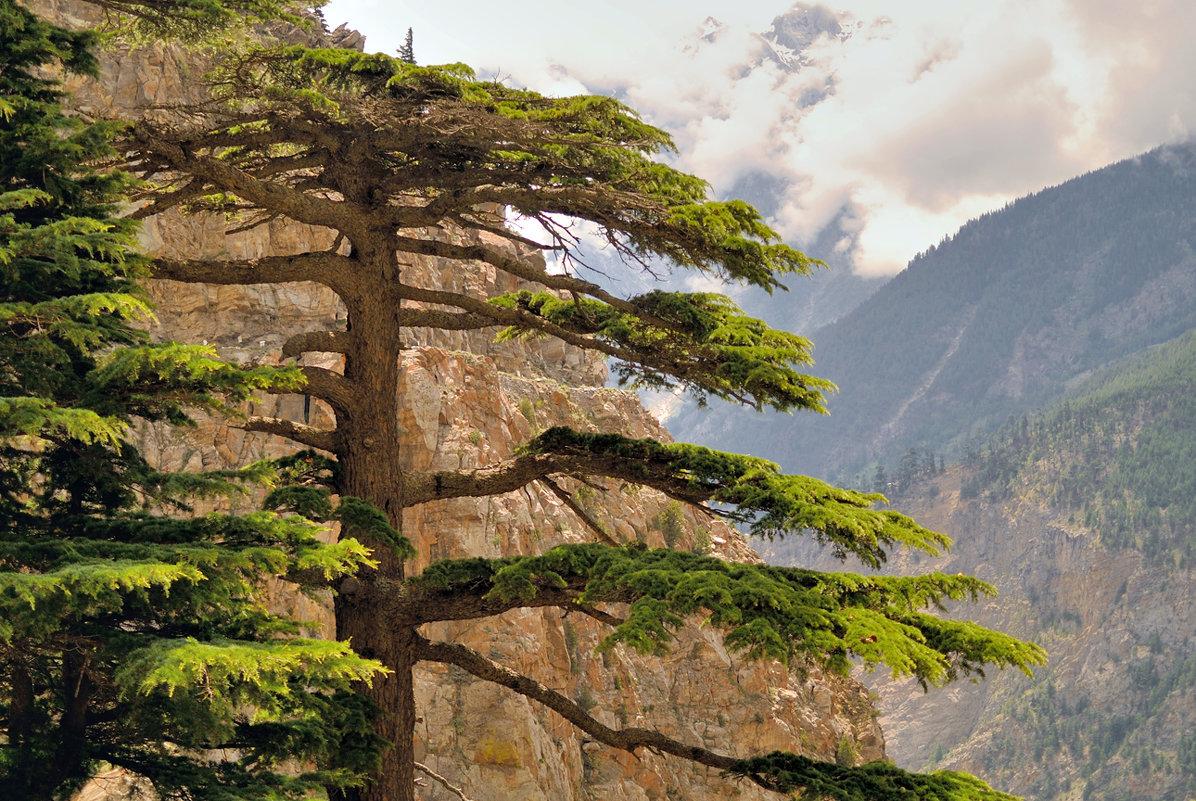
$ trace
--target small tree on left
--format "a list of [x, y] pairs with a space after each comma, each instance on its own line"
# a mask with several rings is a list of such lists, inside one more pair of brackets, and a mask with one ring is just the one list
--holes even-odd
[[[0, 0], [0, 446], [0, 719], [0, 783], [8, 800], [64, 797], [105, 764], [148, 777], [162, 798], [241, 800], [299, 797], [314, 787], [353, 785], [373, 763], [376, 749], [369, 712], [349, 689], [382, 669], [341, 642], [304, 638], [301, 623], [270, 612], [263, 595], [267, 578], [280, 577], [314, 589], [370, 563], [366, 549], [353, 539], [325, 543], [318, 521], [337, 517], [336, 508], [304, 509], [311, 514], [189, 514], [196, 500], [243, 491], [248, 484], [293, 479], [300, 483], [322, 465], [304, 457], [217, 473], [163, 472], [149, 465], [127, 436], [137, 420], [186, 426], [192, 409], [228, 411], [260, 390], [286, 391], [303, 383], [296, 370], [229, 365], [207, 347], [150, 342], [139, 324], [152, 316], [140, 286], [146, 263], [134, 250], [135, 224], [114, 215], [131, 181], [125, 174], [89, 167], [110, 152], [111, 126], [85, 123], [64, 113], [60, 86], [48, 76], [61, 71], [93, 73], [95, 35], [52, 26], [12, 0]], [[193, 14], [221, 4], [182, 2]], [[362, 505], [344, 500], [341, 511], [363, 515]]]

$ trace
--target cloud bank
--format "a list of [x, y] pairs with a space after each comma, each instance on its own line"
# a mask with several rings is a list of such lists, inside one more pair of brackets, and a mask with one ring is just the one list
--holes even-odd
[[550, 94], [615, 93], [675, 135], [680, 148], [677, 164], [710, 180], [718, 193], [738, 190], [754, 176], [771, 176], [773, 221], [795, 245], [808, 244], [832, 222], [845, 234], [839, 244], [861, 274], [893, 274], [917, 252], [949, 234], [969, 218], [1046, 185], [1196, 132], [1196, 5], [1189, 0], [995, 0], [967, 2], [931, 0], [835, 0], [794, 6], [773, 0], [564, 3], [460, 0], [437, 4], [387, 0], [334, 0], [325, 12], [332, 23], [346, 21], [366, 34], [369, 49], [393, 52], [412, 25], [420, 63], [460, 62]]

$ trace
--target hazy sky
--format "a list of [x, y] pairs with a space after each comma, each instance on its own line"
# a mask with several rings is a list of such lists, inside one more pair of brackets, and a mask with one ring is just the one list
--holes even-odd
[[837, 18], [841, 32], [817, 37], [785, 65], [769, 52], [774, 19], [795, 7], [776, 0], [613, 0], [580, 2], [499, 0], [332, 0], [325, 13], [332, 25], [345, 21], [367, 35], [367, 49], [394, 53], [411, 25], [419, 63], [459, 61], [549, 94], [616, 93], [675, 136], [680, 146], [679, 166], [703, 176], [724, 192], [746, 173], [765, 172], [784, 178], [784, 194], [774, 222], [798, 246], [845, 211], [848, 234], [840, 243], [861, 273], [895, 273], [913, 255], [974, 216], [1030, 191], [1158, 145], [1196, 135], [1196, 0], [843, 0], [802, 6], [788, 17], [790, 38]]

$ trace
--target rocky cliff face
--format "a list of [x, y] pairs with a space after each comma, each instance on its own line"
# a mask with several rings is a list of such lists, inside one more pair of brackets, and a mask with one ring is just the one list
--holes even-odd
[[[433, 635], [463, 642], [572, 696], [610, 725], [652, 725], [675, 736], [746, 755], [781, 748], [830, 760], [845, 741], [865, 760], [883, 756], [883, 741], [866, 692], [859, 684], [811, 670], [799, 678], [774, 665], [743, 665], [708, 631], [686, 630], [671, 655], [661, 660], [640, 659], [620, 650], [598, 657], [596, 624], [554, 611], [531, 610], [486, 620], [443, 626]], [[404, 362], [403, 411], [405, 455], [412, 467], [446, 469], [481, 465], [509, 456], [515, 447], [554, 423], [666, 439], [667, 434], [630, 393], [604, 388], [605, 366], [587, 354], [549, 342], [498, 345], [487, 335], [412, 331]], [[416, 756], [479, 801], [557, 799], [698, 799], [762, 797], [760, 792], [724, 779], [712, 772], [645, 753], [638, 758], [590, 745], [562, 720], [504, 690], [439, 667], [419, 676]], [[332, 293], [318, 286], [214, 287], [158, 282], [152, 288], [160, 321], [154, 332], [160, 338], [213, 343], [226, 357], [246, 362], [275, 362], [283, 339], [296, 332], [343, 326], [343, 312]], [[593, 536], [584, 524], [548, 490], [537, 486], [486, 500], [461, 499], [410, 509], [403, 528], [420, 550], [416, 568], [445, 557], [531, 553]], [[616, 539], [707, 550], [735, 560], [758, 558], [739, 535], [721, 523], [696, 518], [654, 492], [611, 484], [599, 490], [573, 487], [579, 500]], [[101, 82], [74, 84], [82, 108], [135, 114], [147, 104], [172, 101], [192, 93], [201, 70], [194, 57], [157, 47], [108, 54]], [[143, 237], [148, 251], [193, 257], [240, 258], [292, 252], [328, 245], [328, 232], [291, 224], [274, 224], [227, 236], [219, 219], [169, 215], [148, 221]], [[138, 437], [150, 458], [174, 467], [218, 467], [285, 452], [288, 443], [209, 420], [187, 433], [148, 427]], [[482, 297], [512, 289], [491, 270], [417, 258], [408, 269], [422, 285], [464, 287]], [[277, 598], [330, 633], [330, 611], [324, 605], [292, 597], [281, 587]], [[305, 414], [302, 395], [270, 399], [256, 412], [299, 419]], [[61, 19], [85, 15], [84, 6], [54, 2], [38, 6]], [[425, 801], [452, 797], [438, 785], [423, 788]], [[316, 423], [326, 411], [312, 404]]]
[[1040, 642], [1050, 653], [1050, 663], [1032, 678], [1012, 672], [926, 694], [912, 684], [876, 681], [890, 753], [897, 763], [912, 768], [955, 768], [977, 773], [1003, 789], [1042, 801], [1116, 801], [1133, 798], [1187, 800], [1196, 789], [1196, 760], [1186, 753], [1196, 719], [1196, 661], [1192, 655], [1192, 632], [1196, 630], [1192, 568], [1157, 562], [1134, 549], [1105, 547], [1097, 530], [1076, 524], [1071, 513], [1030, 493], [1000, 503], [959, 497], [963, 468], [953, 468], [913, 497], [901, 499], [901, 508], [933, 528], [960, 533], [953, 554], [940, 559], [900, 560], [891, 567], [898, 572], [938, 570], [975, 573], [999, 586], [1000, 597], [977, 607], [957, 610], [959, 614]]

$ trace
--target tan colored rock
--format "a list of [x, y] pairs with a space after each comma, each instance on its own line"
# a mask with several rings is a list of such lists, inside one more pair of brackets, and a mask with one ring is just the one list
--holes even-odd
[[72, 801], [158, 801], [157, 795], [147, 781], [134, 776], [120, 769], [111, 769], [100, 773], [72, 798]]

